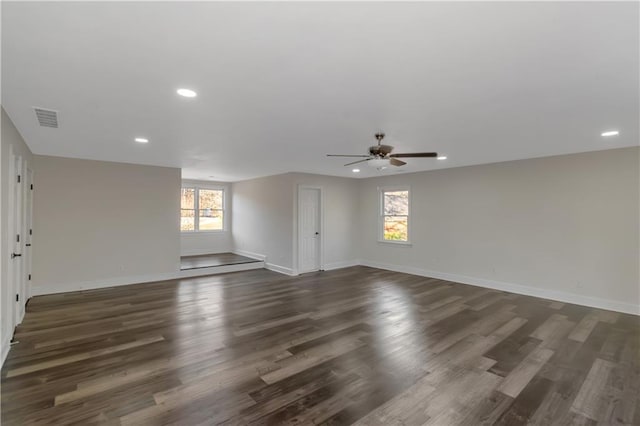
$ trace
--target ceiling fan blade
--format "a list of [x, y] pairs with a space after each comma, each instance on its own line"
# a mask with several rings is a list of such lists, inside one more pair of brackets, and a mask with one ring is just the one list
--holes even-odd
[[367, 159], [355, 161], [350, 163], [345, 164], [344, 166], [348, 166], [360, 163], [365, 162], [370, 160], [370, 158], [367, 158]]
[[328, 157], [360, 157], [364, 158], [365, 157], [369, 157], [369, 155], [347, 155], [331, 154], [327, 154]]
[[395, 158], [390, 158], [390, 164], [394, 166], [402, 166], [406, 164], [408, 164], [407, 163], [401, 160], [399, 160]]
[[392, 158], [433, 158], [438, 156], [439, 155], [435, 152], [426, 152], [422, 153], [402, 153], [390, 154], [389, 157]]

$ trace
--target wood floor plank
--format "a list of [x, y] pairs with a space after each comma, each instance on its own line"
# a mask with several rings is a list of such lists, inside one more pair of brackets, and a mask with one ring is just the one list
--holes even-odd
[[483, 335], [488, 334], [491, 330], [496, 328], [500, 325], [504, 324], [516, 316], [513, 312], [505, 311], [498, 311], [493, 315], [486, 316], [475, 322], [463, 329], [453, 333], [448, 334], [430, 349], [435, 353], [439, 353], [448, 348], [452, 345], [466, 337], [472, 334], [476, 334]]
[[309, 317], [309, 314], [305, 313], [300, 314], [284, 318], [266, 322], [234, 331], [235, 336], [243, 336], [287, 324], [305, 319]]
[[542, 367], [551, 357], [555, 353], [551, 350], [546, 348], [538, 348], [532, 352], [522, 361], [520, 365], [513, 370], [504, 380], [497, 389], [498, 391], [515, 399], [519, 394], [527, 385]]
[[[412, 386], [407, 390], [378, 408], [374, 410], [365, 417], [356, 422], [355, 425], [381, 425], [404, 424], [405, 419], [418, 416], [424, 404], [436, 390], [426, 379], [422, 379]], [[420, 424], [429, 419], [424, 414], [420, 420]]]
[[544, 341], [548, 339], [552, 336], [554, 332], [557, 328], [559, 324], [567, 320], [566, 316], [558, 314], [553, 314], [532, 333], [531, 337]]
[[544, 400], [551, 388], [553, 384], [550, 380], [540, 377], [534, 377], [517, 396], [512, 403], [501, 415], [494, 424], [501, 426], [506, 426], [529, 425], [531, 419]]
[[473, 379], [470, 381], [464, 381], [447, 392], [448, 386], [431, 401], [426, 412], [429, 419], [424, 425], [429, 426], [451, 425], [461, 423], [467, 414], [472, 412], [480, 405], [484, 402], [485, 395], [497, 387], [503, 379], [491, 373], [482, 372], [468, 374]]
[[122, 351], [133, 348], [161, 341], [165, 338], [161, 336], [150, 336], [152, 337], [145, 338], [131, 342], [103, 349], [81, 353], [32, 364], [9, 370], [5, 376], [9, 378], [38, 371], [63, 365], [68, 364]]
[[494, 425], [513, 403], [513, 399], [495, 390], [485, 394], [483, 399], [478, 402], [475, 407], [467, 411], [465, 415], [456, 422], [460, 426], [481, 426]]
[[616, 366], [615, 363], [597, 358], [594, 362], [582, 386], [571, 407], [571, 411], [593, 420], [600, 420], [603, 412], [609, 404], [610, 400], [614, 397], [609, 391], [611, 390], [608, 384], [609, 378]]
[[[609, 326], [601, 322], [595, 328], [584, 343], [574, 341], [566, 338], [563, 345], [558, 348], [552, 357], [539, 372], [537, 375], [552, 382], [552, 386], [529, 422], [538, 425], [546, 425], [556, 422], [565, 425], [573, 403], [583, 384], [609, 333]], [[581, 317], [589, 309], [579, 308]], [[631, 370], [627, 370], [633, 375], [637, 377]]]
[[353, 334], [314, 348], [291, 357], [278, 364], [278, 368], [260, 376], [265, 383], [271, 384], [310, 368], [365, 345], [365, 343], [359, 338], [368, 334], [360, 331]]
[[580, 342], [584, 342], [592, 331], [595, 326], [599, 320], [598, 316], [593, 314], [589, 314], [584, 316], [582, 320], [578, 324], [569, 335], [569, 339], [571, 339]]

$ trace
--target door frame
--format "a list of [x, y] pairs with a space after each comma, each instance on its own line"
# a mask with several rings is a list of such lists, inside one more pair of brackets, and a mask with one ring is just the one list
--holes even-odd
[[[12, 145], [9, 146], [8, 169], [8, 175], [9, 180], [8, 184], [7, 203], [7, 239], [5, 242], [7, 250], [5, 254], [8, 258], [6, 276], [7, 280], [6, 287], [6, 300], [3, 300], [3, 304], [2, 309], [7, 311], [5, 317], [8, 321], [7, 329], [3, 331], [3, 337], [7, 339], [12, 338], [16, 323], [15, 317], [17, 308], [15, 304], [15, 278], [14, 280], [15, 270], [11, 256], [14, 251], [15, 225], [14, 213], [15, 191], [16, 182], [15, 181], [16, 174], [14, 149]], [[4, 336], [4, 332], [8, 333], [8, 337]]]
[[325, 200], [323, 187], [314, 185], [298, 185], [296, 193], [297, 197], [296, 210], [296, 219], [297, 223], [296, 232], [297, 235], [295, 239], [296, 241], [296, 274], [300, 273], [313, 272], [309, 271], [301, 272], [302, 228], [302, 221], [300, 220], [301, 204], [301, 199], [300, 195], [303, 190], [313, 189], [314, 190], [318, 190], [319, 196], [319, 204], [318, 208], [319, 212], [319, 250], [318, 254], [319, 258], [319, 269], [317, 270], [324, 271], [324, 265], [325, 231], [324, 208]]

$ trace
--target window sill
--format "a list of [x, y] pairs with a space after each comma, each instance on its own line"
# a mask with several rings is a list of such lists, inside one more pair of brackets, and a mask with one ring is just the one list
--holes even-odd
[[228, 233], [227, 232], [226, 230], [211, 230], [207, 231], [181, 231], [181, 236], [188, 235], [218, 234]]
[[408, 246], [408, 247], [412, 246], [412, 243], [409, 241], [398, 241], [384, 240], [380, 240], [380, 239], [376, 242], [383, 244], [395, 245], [400, 246]]

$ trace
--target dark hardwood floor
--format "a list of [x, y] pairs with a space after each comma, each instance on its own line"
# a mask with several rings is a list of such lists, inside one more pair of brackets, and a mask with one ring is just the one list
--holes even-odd
[[181, 270], [197, 269], [204, 268], [229, 265], [260, 262], [260, 260], [232, 253], [219, 253], [213, 254], [187, 256], [181, 256]]
[[33, 298], [4, 367], [2, 371], [2, 425], [61, 424], [183, 425], [308, 424], [413, 425], [589, 425], [640, 424], [639, 317], [364, 267], [290, 277], [262, 270]]

